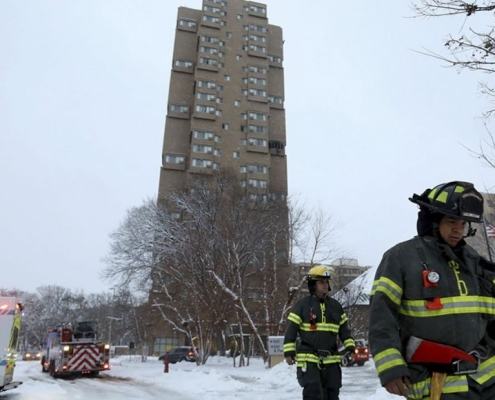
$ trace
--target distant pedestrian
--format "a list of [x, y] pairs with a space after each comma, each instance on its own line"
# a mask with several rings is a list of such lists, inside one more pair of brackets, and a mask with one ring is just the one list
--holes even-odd
[[[287, 363], [291, 365], [297, 362], [297, 379], [303, 390], [303, 400], [338, 400], [340, 389], [342, 385], [341, 363], [341, 357], [338, 350], [338, 340], [339, 338], [348, 352], [354, 351], [355, 343], [351, 335], [346, 316], [340, 303], [329, 296], [331, 275], [335, 271], [330, 267], [318, 265], [310, 269], [307, 278], [308, 287], [310, 295], [298, 301], [289, 315], [284, 341], [284, 354]], [[299, 335], [300, 341], [296, 347], [296, 340]]]
[[419, 205], [417, 225], [417, 236], [407, 241], [397, 244], [386, 252], [377, 270], [372, 291], [369, 338], [371, 350], [381, 383], [389, 393], [412, 399], [472, 400], [495, 398], [485, 396], [494, 380], [495, 358], [491, 357], [486, 334], [487, 321], [493, 318], [493, 266], [482, 260], [475, 250], [464, 242], [464, 238], [475, 235], [476, 229], [470, 224], [482, 222], [484, 199], [471, 183], [454, 181], [428, 189], [420, 196], [415, 193], [409, 200]]

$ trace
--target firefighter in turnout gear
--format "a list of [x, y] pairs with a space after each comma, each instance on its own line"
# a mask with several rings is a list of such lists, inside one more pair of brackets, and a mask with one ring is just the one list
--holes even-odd
[[[284, 341], [284, 354], [287, 363], [291, 365], [297, 362], [297, 379], [303, 390], [303, 400], [338, 400], [342, 380], [340, 363], [341, 357], [338, 352], [337, 339], [340, 339], [347, 351], [354, 351], [355, 345], [348, 326], [347, 317], [338, 301], [329, 297], [331, 276], [333, 269], [327, 266], [317, 265], [310, 269], [307, 279], [310, 295], [298, 301], [289, 315]], [[296, 340], [299, 334], [300, 341], [296, 347]]]
[[493, 265], [489, 265], [463, 239], [476, 233], [470, 223], [481, 223], [483, 211], [483, 198], [471, 183], [454, 181], [427, 190], [420, 196], [415, 194], [409, 200], [419, 205], [417, 228], [418, 235], [412, 239], [395, 245], [385, 253], [376, 273], [372, 291], [369, 338], [371, 350], [381, 383], [389, 393], [416, 400], [425, 399], [437, 400], [478, 399], [495, 398], [486, 396], [494, 380], [495, 360], [489, 345], [484, 339], [488, 321], [493, 319]]

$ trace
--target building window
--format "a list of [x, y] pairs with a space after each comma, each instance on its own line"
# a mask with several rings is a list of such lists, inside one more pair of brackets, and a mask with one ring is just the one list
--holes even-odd
[[239, 169], [239, 173], [246, 173], [247, 171], [247, 167], [245, 166], [240, 166]]
[[206, 93], [198, 92], [197, 95], [197, 99], [211, 101], [215, 101], [216, 97], [215, 95], [210, 93]]
[[188, 106], [180, 105], [176, 105], [172, 104], [171, 106], [170, 104], [170, 110], [171, 112], [180, 113], [187, 113], [189, 112], [189, 108]]
[[197, 130], [193, 131], [193, 137], [196, 139], [210, 140], [213, 139], [214, 135], [214, 133], [209, 131], [195, 131]]
[[238, 151], [234, 151], [233, 154], [233, 158], [240, 158], [240, 152]]
[[201, 41], [204, 42], [206, 42], [214, 44], [218, 43], [219, 41], [218, 37], [210, 36], [206, 35], [202, 35], [201, 37]]
[[249, 81], [252, 85], [253, 84], [265, 86], [267, 81], [263, 78], [251, 77], [250, 76]]
[[255, 96], [266, 97], [266, 92], [265, 90], [255, 89], [249, 89], [249, 95]]
[[251, 11], [259, 13], [266, 14], [266, 8], [260, 7], [254, 5], [250, 5], [250, 11]]
[[240, 186], [241, 187], [246, 187], [247, 182], [244, 180], [242, 180], [239, 182]]
[[212, 89], [215, 89], [216, 87], [216, 83], [211, 81], [207, 81], [199, 80], [197, 82], [197, 86], [200, 87], [204, 87]]
[[201, 52], [210, 54], [214, 55], [218, 54], [218, 50], [215, 48], [211, 47], [201, 46], [200, 49]]
[[166, 163], [181, 164], [183, 164], [185, 161], [185, 157], [183, 156], [170, 155], [166, 155], [165, 160]]
[[247, 142], [247, 141], [246, 139], [242, 139], [239, 141], [239, 145], [242, 146], [246, 146]]
[[219, 61], [218, 66], [221, 70], [222, 69], [225, 68], [225, 64], [220, 62]]
[[215, 142], [221, 142], [221, 136], [219, 135], [215, 135]]
[[268, 127], [264, 126], [256, 125], [251, 125], [250, 123], [248, 130], [252, 133], [259, 133], [266, 134], [268, 131]]
[[267, 166], [259, 165], [254, 165], [250, 164], [249, 166], [248, 164], [248, 171], [251, 173], [267, 174], [268, 168]]
[[230, 81], [231, 79], [230, 75], [225, 75], [224, 78], [225, 81]]
[[214, 114], [215, 112], [215, 107], [199, 105], [196, 105], [196, 108], [195, 108], [197, 112], [200, 112]]
[[267, 182], [266, 180], [250, 179], [249, 178], [248, 183], [250, 187], [261, 188], [266, 188], [267, 186]]
[[242, 55], [236, 55], [236, 60], [239, 60], [237, 61], [242, 60]]
[[229, 124], [225, 123], [222, 124], [222, 129], [224, 130], [228, 130], [229, 128]]
[[249, 119], [254, 120], [267, 121], [268, 119], [268, 115], [264, 113], [254, 112], [249, 112]]
[[268, 102], [273, 103], [279, 104], [283, 104], [283, 100], [281, 96], [269, 95], [268, 98]]
[[194, 167], [205, 168], [211, 168], [212, 166], [212, 161], [210, 160], [199, 159], [193, 158], [192, 160], [192, 164]]
[[266, 147], [267, 147], [267, 140], [264, 139], [250, 138], [248, 140], [249, 145], [253, 146]]
[[221, 21], [220, 24], [223, 28], [224, 27], [227, 25], [227, 22], [225, 21]]
[[235, 99], [234, 104], [236, 107], [240, 107], [241, 105], [241, 101], [237, 100], [236, 101]]
[[179, 25], [185, 27], [193, 28], [196, 27], [196, 21], [192, 20], [184, 19], [180, 19], [179, 21]]
[[181, 60], [175, 60], [175, 65], [176, 67], [191, 68], [193, 67], [193, 62], [189, 61]]
[[248, 78], [242, 78], [241, 80], [242, 84], [247, 84], [248, 82]]
[[220, 8], [216, 7], [209, 6], [205, 5], [203, 8], [203, 11], [211, 12], [216, 13], [220, 13]]
[[247, 96], [248, 94], [248, 90], [246, 89], [242, 89], [241, 92], [242, 95]]
[[219, 22], [220, 24], [220, 18], [208, 15], [203, 15], [203, 21], [205, 21], [218, 24]]
[[220, 41], [219, 44], [219, 46], [224, 47], [225, 47], [225, 42], [224, 41]]
[[266, 48], [265, 46], [253, 45], [249, 45], [249, 49], [250, 51], [254, 51], [264, 53], [266, 53]]
[[223, 88], [224, 89], [222, 85], [217, 85], [217, 91], [221, 92], [222, 90], [223, 92]]
[[277, 56], [271, 56], [269, 55], [268, 57], [269, 61], [278, 63], [282, 63], [282, 58]]
[[220, 110], [216, 110], [215, 114], [217, 115], [215, 116], [222, 116], [223, 114], [224, 113]]
[[243, 19], [243, 15], [241, 14], [237, 14], [237, 18], [238, 20], [242, 20]]
[[232, 38], [232, 32], [226, 32], [226, 37], [228, 38]]
[[214, 163], [213, 165], [213, 169], [218, 170], [220, 170], [220, 164], [218, 163]]
[[255, 73], [265, 74], [267, 73], [267, 69], [266, 67], [250, 65], [249, 67], [249, 71]]
[[223, 98], [219, 97], [217, 97], [216, 101], [218, 104], [222, 104], [223, 102]]
[[214, 149], [214, 155], [218, 157], [221, 156], [221, 149]]
[[204, 57], [200, 57], [199, 61], [200, 61], [201, 64], [204, 64], [212, 66], [216, 66], [218, 65], [218, 61], [216, 59]]
[[266, 41], [266, 37], [264, 36], [256, 35], [252, 34], [248, 36], [250, 37], [249, 38], [254, 41], [265, 43]]
[[200, 153], [206, 153], [211, 154], [213, 151], [213, 146], [203, 145], [194, 144], [193, 147], [193, 152]]
[[253, 31], [261, 32], [266, 33], [267, 31], [267, 27], [262, 25], [252, 24], [250, 24], [249, 27], [250, 30]]

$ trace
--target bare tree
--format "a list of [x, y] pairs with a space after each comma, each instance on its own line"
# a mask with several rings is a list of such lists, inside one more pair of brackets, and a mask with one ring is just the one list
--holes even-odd
[[[473, 24], [476, 16], [480, 16], [485, 13], [492, 13], [495, 9], [495, 1], [473, 1], [469, 2], [461, 0], [416, 0], [411, 7], [417, 16], [428, 17], [463, 16], [460, 32], [455, 36], [449, 35], [444, 44], [450, 54], [445, 56], [429, 51], [425, 53], [445, 62], [453, 67], [492, 74], [495, 70], [495, 33], [493, 27], [465, 28], [468, 22]], [[495, 93], [495, 89], [492, 85], [485, 82], [479, 82], [479, 88], [482, 93], [492, 97]], [[494, 107], [484, 113], [484, 117], [489, 117], [495, 112]]]

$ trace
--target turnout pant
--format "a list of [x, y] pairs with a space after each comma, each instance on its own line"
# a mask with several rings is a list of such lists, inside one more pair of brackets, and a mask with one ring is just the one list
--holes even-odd
[[342, 377], [341, 368], [338, 363], [328, 364], [325, 365], [320, 369], [316, 363], [307, 362], [305, 370], [299, 366], [297, 369], [297, 376], [300, 386], [303, 387], [303, 400], [339, 400], [339, 392], [342, 385]]

